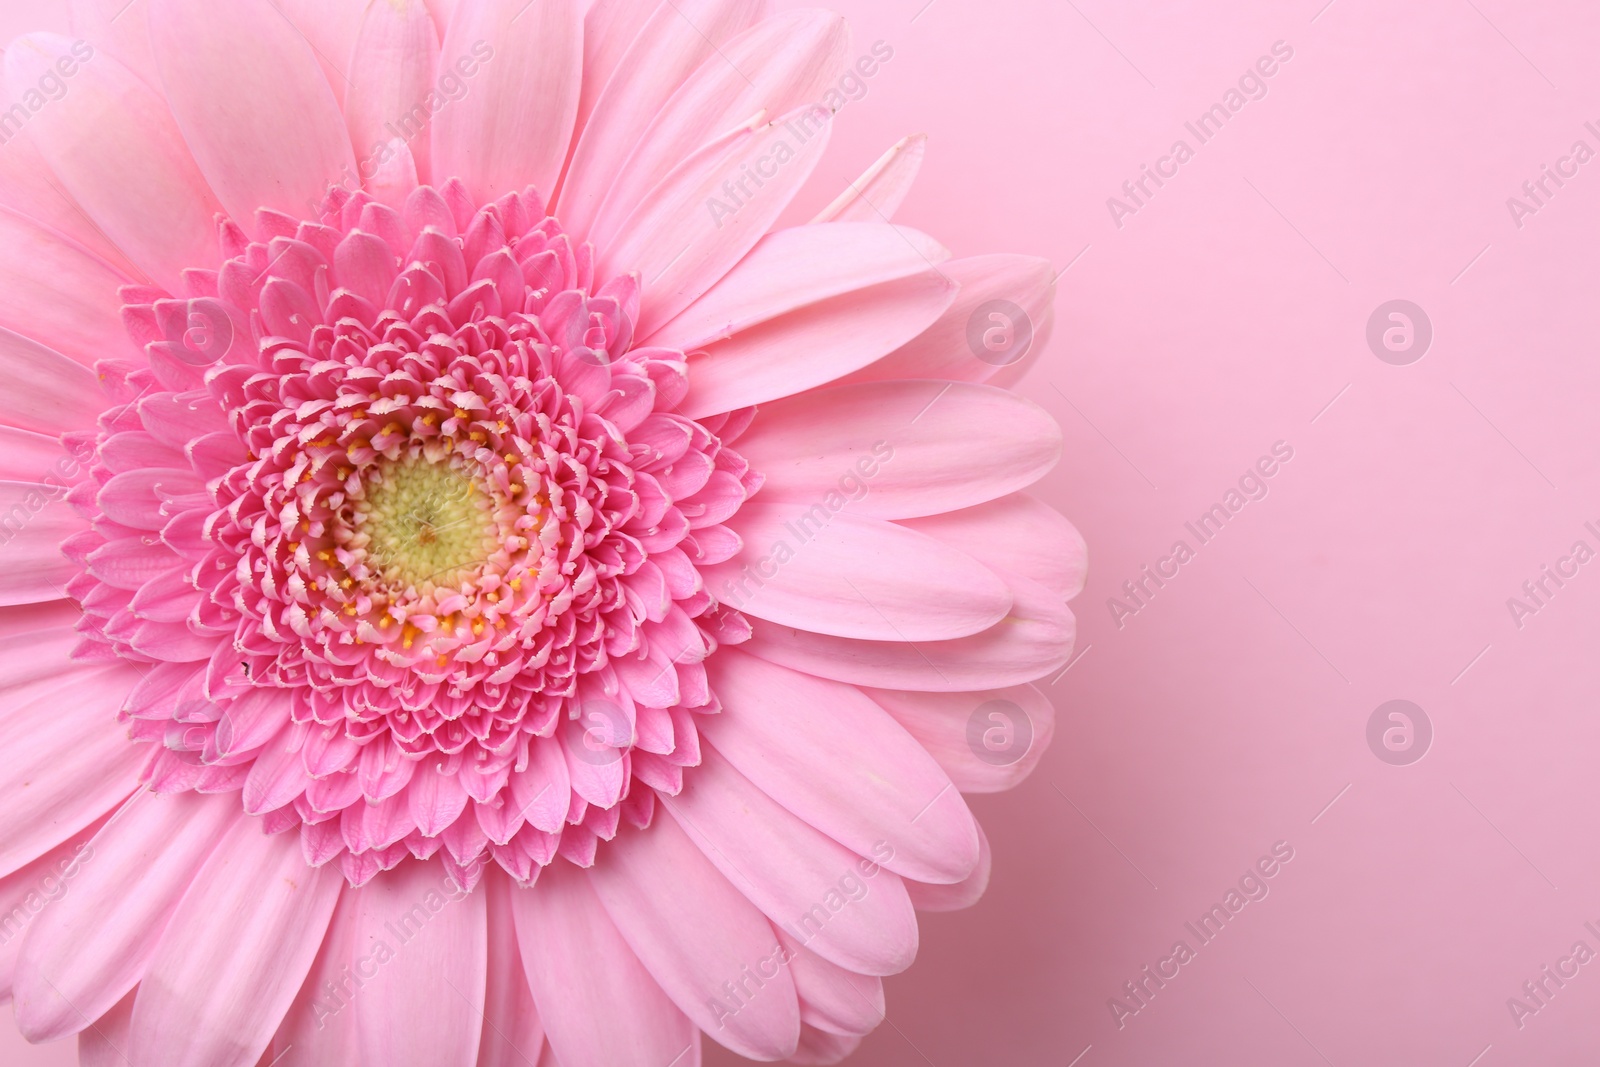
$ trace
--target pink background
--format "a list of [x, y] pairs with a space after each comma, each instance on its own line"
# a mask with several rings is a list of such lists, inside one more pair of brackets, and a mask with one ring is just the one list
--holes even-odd
[[[1056, 336], [1020, 388], [1060, 418], [1067, 458], [1041, 488], [1088, 536], [1093, 572], [1080, 606], [1080, 660], [1049, 689], [1061, 716], [1053, 749], [1022, 789], [973, 801], [993, 840], [996, 870], [988, 897], [967, 913], [925, 916], [918, 965], [889, 983], [890, 1017], [851, 1062], [891, 1066], [1002, 1064], [1538, 1065], [1574, 1064], [1600, 1050], [1600, 960], [1585, 967], [1519, 1030], [1505, 1002], [1581, 939], [1600, 952], [1600, 885], [1596, 637], [1600, 561], [1589, 564], [1518, 630], [1505, 600], [1600, 525], [1593, 314], [1600, 159], [1590, 163], [1519, 230], [1505, 201], [1566, 151], [1600, 115], [1600, 9], [1570, 0], [1531, 5], [1505, 0], [1170, 0], [919, 0], [839, 0], [856, 27], [858, 53], [882, 38], [896, 54], [841, 115], [834, 147], [803, 207], [814, 211], [903, 133], [931, 133], [930, 160], [900, 220], [936, 234], [960, 255], [1007, 249], [1049, 257], [1063, 273]], [[1105, 603], [1170, 545], [1280, 439], [1295, 450], [1269, 487], [1120, 629]], [[1254, 100], [1119, 229], [1105, 202], [1184, 131], [1280, 39], [1295, 51]], [[1106, 1003], [1186, 932], [1277, 841], [1295, 850], [1269, 887], [1119, 1030]], [[1425, 359], [1403, 368], [1378, 361], [1364, 339], [1369, 314], [1395, 297], [1425, 308], [1436, 334]], [[1365, 742], [1368, 716], [1395, 697], [1419, 703], [1436, 731], [1427, 757], [1409, 767], [1381, 763]], [[5, 1023], [0, 1063], [69, 1064], [69, 1048], [27, 1049]], [[55, 4], [7, 4], [0, 31], [56, 24]]]

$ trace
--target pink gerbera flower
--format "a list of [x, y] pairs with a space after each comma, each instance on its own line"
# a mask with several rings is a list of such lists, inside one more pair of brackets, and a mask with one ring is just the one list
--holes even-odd
[[836, 1063], [882, 1018], [881, 977], [909, 966], [918, 944], [914, 908], [964, 907], [985, 888], [988, 850], [959, 793], [1008, 788], [1032, 767], [1051, 734], [1051, 706], [1030, 683], [1066, 663], [1085, 552], [1070, 524], [1021, 492], [1057, 460], [1060, 434], [1041, 410], [983, 381], [1041, 342], [1050, 320], [1050, 265], [1011, 255], [954, 260], [928, 236], [888, 224], [921, 160], [921, 140], [903, 142], [811, 225], [773, 228], [828, 143], [830, 90], [854, 55], [837, 16], [810, 10], [766, 17], [760, 0], [505, 0], [349, 2], [283, 13], [267, 0], [154, 0], [133, 7], [83, 0], [78, 39], [33, 33], [5, 49], [10, 110], [0, 114], [0, 740], [0, 984], [30, 1040], [78, 1034], [84, 1064], [681, 1067], [699, 1062], [701, 1032], [754, 1059]]

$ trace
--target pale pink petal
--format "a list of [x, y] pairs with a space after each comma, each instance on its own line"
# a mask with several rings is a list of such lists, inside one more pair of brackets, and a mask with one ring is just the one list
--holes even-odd
[[343, 87], [345, 116], [363, 180], [369, 182], [390, 141], [400, 138], [409, 148], [419, 181], [431, 181], [431, 136], [427, 129], [434, 116], [427, 96], [433, 92], [440, 47], [438, 32], [423, 0], [400, 0], [368, 5], [354, 49], [349, 84]]
[[907, 881], [906, 886], [913, 902], [919, 910], [935, 912], [962, 910], [975, 904], [985, 892], [989, 882], [992, 868], [992, 853], [987, 836], [979, 824], [978, 829], [980, 844], [979, 862], [971, 874], [960, 882], [949, 884], [926, 884]]
[[764, 0], [678, 0], [660, 4], [640, 29], [586, 118], [561, 187], [556, 207], [565, 228], [579, 236], [585, 236], [616, 176], [659, 110], [682, 82], [702, 63], [715, 55], [720, 44], [754, 23]]
[[0, 375], [7, 385], [0, 393], [0, 422], [24, 429], [45, 433], [92, 428], [103, 405], [95, 375], [87, 367], [10, 330], [0, 329]]
[[1075, 620], [1057, 592], [1018, 576], [1003, 575], [1015, 595], [1009, 615], [999, 624], [971, 637], [937, 642], [864, 641], [825, 635], [777, 625], [759, 626], [745, 649], [763, 659], [822, 677], [869, 686], [943, 692], [997, 688], [1034, 681], [1060, 670], [1069, 660], [1075, 628]]
[[594, 107], [638, 35], [660, 4], [646, 0], [595, 0], [585, 16], [582, 38], [584, 50], [583, 56], [580, 101], [576, 123], [577, 130], [581, 131]]
[[98, 826], [81, 832], [32, 861], [0, 878], [0, 1004], [11, 1000], [17, 963], [29, 929], [39, 916], [67, 891], [65, 877], [82, 869], [79, 859]]
[[537, 1062], [544, 1043], [544, 1033], [521, 960], [521, 952], [514, 935], [515, 919], [512, 898], [520, 890], [500, 871], [489, 871], [486, 877], [487, 885], [478, 892], [487, 892], [488, 951], [482, 1035], [476, 1067], [530, 1067]]
[[225, 210], [243, 227], [252, 228], [257, 208], [267, 207], [296, 217], [318, 217], [330, 184], [341, 183], [352, 188], [358, 181], [348, 133], [336, 99], [304, 35], [266, 0], [233, 0], [223, 5], [210, 0], [148, 0], [151, 36], [168, 99], [191, 152]]
[[919, 274], [853, 291], [762, 323], [691, 355], [690, 392], [680, 410], [692, 419], [767, 402], [838, 380], [879, 359], [931, 325], [957, 296], [957, 286], [933, 265]]
[[307, 869], [296, 834], [264, 835], [257, 819], [237, 818], [179, 903], [136, 997], [127, 1053], [131, 1067], [251, 1067], [266, 1049], [315, 958], [344, 882], [336, 868]]
[[[793, 1052], [801, 1025], [792, 980], [782, 965], [782, 950], [768, 921], [723, 877], [672, 819], [656, 819], [649, 828], [620, 838], [605, 850], [587, 876], [611, 918], [644, 965], [683, 1012], [716, 1041], [739, 1054], [759, 1060], [781, 1059]], [[724, 980], [744, 989], [738, 996], [722, 989]]]
[[563, 1067], [687, 1067], [699, 1064], [699, 1033], [640, 963], [601, 904], [584, 873], [568, 864], [558, 863], [546, 869], [534, 889], [513, 888], [511, 896], [523, 966], [547, 1035], [548, 1049]]
[[837, 1035], [811, 1026], [807, 1026], [802, 1029], [801, 1041], [794, 1055], [790, 1057], [790, 1062], [811, 1067], [827, 1067], [841, 1062], [857, 1050], [862, 1039], [856, 1036]]
[[960, 295], [928, 330], [891, 354], [854, 375], [852, 381], [904, 378], [935, 378], [980, 382], [998, 375], [1009, 362], [1012, 368], [1025, 366], [1041, 350], [1054, 317], [1055, 270], [1047, 260], [1018, 255], [998, 254], [949, 261], [941, 269], [960, 286]]
[[78, 1034], [77, 1047], [79, 1067], [127, 1067], [128, 1062], [125, 1050], [128, 1045], [135, 994], [130, 993], [120, 1003]]
[[379, 875], [359, 890], [359, 917], [355, 945], [369, 958], [384, 944], [393, 952], [355, 999], [361, 1060], [366, 1063], [434, 1067], [471, 1067], [476, 1063], [482, 1028], [481, 1010], [487, 963], [487, 933], [485, 893], [469, 891], [453, 881], [439, 862], [407, 861]]
[[[708, 142], [761, 111], [778, 116], [821, 98], [826, 88], [836, 82], [845, 60], [849, 34], [843, 18], [830, 11], [810, 9], [782, 13], [768, 18], [723, 45], [690, 76], [656, 116], [612, 184], [590, 236], [601, 247], [616, 240], [620, 228], [654, 186], [676, 166]], [[647, 11], [648, 4], [627, 3], [621, 6]]]
[[[885, 998], [881, 979], [852, 971], [827, 960], [814, 951], [816, 941], [805, 942], [780, 929], [778, 933], [790, 956], [788, 965], [800, 997], [802, 1022], [832, 1033], [859, 1035], [870, 1033], [885, 1017]], [[840, 914], [855, 904], [847, 901], [841, 908]]]
[[57, 846], [121, 803], [135, 788], [146, 753], [128, 741], [124, 731], [114, 726], [114, 716], [140, 676], [131, 666], [63, 668], [57, 679], [10, 693], [0, 720], [0, 750], [6, 754], [0, 781], [0, 871], [8, 873]]
[[220, 208], [195, 163], [164, 100], [156, 90], [108, 55], [84, 61], [85, 43], [54, 34], [33, 34], [13, 42], [5, 52], [7, 84], [14, 97], [53, 72], [73, 68], [72, 90], [28, 125], [28, 131], [66, 190], [97, 225], [147, 276], [174, 293], [182, 292], [182, 270], [216, 263], [219, 253], [214, 215]]
[[700, 727], [713, 746], [754, 784], [793, 813], [858, 854], [906, 878], [949, 883], [966, 877], [976, 862], [978, 847], [974, 820], [942, 769], [891, 717], [855, 687], [796, 672], [729, 648], [708, 662], [711, 680], [725, 710], [707, 718]]
[[[68, 239], [111, 265], [116, 271], [129, 278], [137, 276], [138, 272], [65, 191], [24, 127], [4, 143], [0, 156], [0, 205]], [[12, 106], [4, 93], [0, 94], [7, 107]]]
[[911, 964], [918, 946], [917, 920], [898, 876], [855, 854], [788, 811], [756, 787], [714, 749], [706, 747], [701, 765], [685, 778], [683, 791], [677, 797], [662, 795], [660, 799], [711, 863], [779, 928], [832, 962], [862, 973], [878, 975], [899, 973]]
[[132, 279], [69, 239], [11, 211], [0, 208], [0, 327], [19, 333], [88, 367], [103, 359], [129, 356], [132, 350], [121, 319], [119, 289]]
[[76, 38], [85, 40], [98, 51], [103, 51], [131, 70], [153, 88], [159, 88], [160, 80], [150, 42], [146, 12], [148, 0], [139, 0], [130, 6], [129, 0], [68, 0], [73, 34]]
[[357, 929], [360, 923], [359, 893], [347, 891], [340, 894], [315, 961], [263, 1058], [280, 1067], [326, 1067], [359, 1063], [356, 1009], [353, 1005], [366, 977], [370, 977], [376, 964], [375, 953], [357, 942]]
[[967, 693], [933, 693], [867, 689], [868, 695], [894, 717], [940, 764], [957, 788], [966, 794], [1006, 791], [1021, 783], [1034, 769], [1054, 734], [1055, 712], [1048, 698], [1032, 684]]
[[0, 426], [0, 480], [35, 483], [49, 475], [57, 481], [71, 480], [84, 467], [71, 457], [58, 437]]
[[926, 153], [927, 135], [919, 134], [905, 138], [892, 147], [832, 203], [815, 217], [813, 223], [860, 221], [890, 221], [910, 193]]
[[[701, 296], [739, 261], [770, 227], [813, 170], [829, 140], [832, 114], [810, 105], [766, 123], [757, 123], [689, 158], [651, 190], [619, 230], [619, 238], [598, 249], [597, 271], [604, 278], [636, 271], [643, 287], [638, 333], [646, 337]], [[744, 176], [746, 167], [754, 168], [763, 183], [742, 195], [723, 186]]]
[[979, 633], [1005, 617], [1012, 597], [1004, 582], [972, 558], [926, 536], [882, 520], [856, 518], [845, 509], [840, 495], [838, 512], [826, 498], [808, 508], [803, 504], [749, 502], [728, 524], [744, 540], [742, 550], [727, 562], [702, 568], [707, 590], [723, 604], [766, 621], [840, 636], [873, 640], [938, 641]]
[[76, 605], [64, 600], [51, 603], [0, 608], [0, 645], [9, 653], [0, 659], [0, 691], [9, 690], [47, 678], [58, 677], [62, 671], [72, 669], [71, 652], [80, 639], [74, 630], [81, 614]]
[[441, 64], [473, 63], [469, 92], [436, 115], [432, 128], [432, 169], [436, 174], [460, 177], [479, 204], [531, 186], [547, 197], [552, 193], [568, 151], [579, 99], [582, 54], [581, 5], [578, 0], [461, 0], [443, 40]]
[[30, 1042], [53, 1040], [82, 1030], [92, 1019], [112, 1009], [141, 979], [180, 900], [225, 830], [239, 815], [232, 797], [189, 794], [166, 796], [145, 792], [137, 795], [85, 847], [67, 893], [32, 924], [17, 966], [14, 994], [18, 1027]]
[[1083, 588], [1088, 566], [1086, 542], [1076, 528], [1054, 509], [1025, 494], [1015, 494], [974, 507], [905, 521], [901, 524], [936, 538], [973, 556], [993, 568], [1024, 576], [1047, 587], [1067, 601], [1077, 596]]
[[276, 9], [306, 38], [336, 96], [340, 98], [352, 79], [351, 58], [364, 14], [372, 4], [370, 0], [270, 0]]
[[765, 235], [727, 275], [683, 312], [649, 337], [650, 344], [690, 351], [723, 339], [789, 312], [875, 285], [921, 275], [949, 257], [948, 251], [931, 238], [915, 230], [878, 224], [844, 224], [788, 228]]
[[937, 514], [985, 502], [1031, 485], [1056, 465], [1062, 449], [1060, 429], [1048, 412], [1012, 393], [978, 384], [905, 381], [841, 386], [797, 396], [762, 407], [752, 427], [739, 439], [739, 453], [766, 476], [762, 498], [808, 502], [845, 497], [850, 515], [895, 519]]

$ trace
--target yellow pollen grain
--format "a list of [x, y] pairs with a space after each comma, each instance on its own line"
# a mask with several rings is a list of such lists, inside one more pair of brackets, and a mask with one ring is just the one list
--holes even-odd
[[513, 494], [520, 494], [524, 488], [520, 483], [512, 482], [509, 486], [509, 491]]

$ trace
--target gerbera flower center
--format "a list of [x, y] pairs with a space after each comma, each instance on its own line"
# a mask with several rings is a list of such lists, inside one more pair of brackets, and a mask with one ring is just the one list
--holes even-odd
[[497, 546], [494, 504], [488, 492], [469, 474], [452, 463], [409, 457], [398, 461], [380, 463], [367, 476], [364, 499], [356, 503], [348, 547], [365, 550], [384, 586], [426, 593], [460, 584], [491, 557]]

